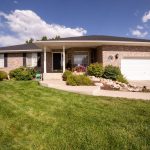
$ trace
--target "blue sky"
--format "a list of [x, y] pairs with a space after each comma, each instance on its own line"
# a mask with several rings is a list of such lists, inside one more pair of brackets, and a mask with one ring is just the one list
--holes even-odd
[[[150, 38], [150, 4], [150, 0], [92, 0], [94, 1], [88, 0], [5, 0], [0, 6], [0, 45], [10, 45], [14, 43], [20, 43], [31, 36], [35, 39], [39, 39], [42, 35], [46, 35], [51, 38], [58, 34], [62, 37], [70, 36], [91, 35], [106, 35], [123, 36], [143, 38]], [[5, 43], [6, 39], [10, 40], [10, 42]]]

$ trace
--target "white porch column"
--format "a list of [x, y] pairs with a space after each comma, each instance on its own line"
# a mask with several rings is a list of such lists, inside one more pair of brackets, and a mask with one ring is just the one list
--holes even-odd
[[47, 73], [47, 69], [46, 60], [46, 47], [44, 47], [44, 73]]
[[63, 72], [65, 72], [65, 46], [63, 46]]

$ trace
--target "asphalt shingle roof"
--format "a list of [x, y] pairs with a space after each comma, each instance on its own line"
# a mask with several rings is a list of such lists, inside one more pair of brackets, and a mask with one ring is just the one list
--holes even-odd
[[0, 50], [28, 50], [33, 49], [31, 50], [37, 49], [41, 49], [39, 47], [32, 43], [28, 43], [30, 44], [25, 44], [10, 46], [4, 47], [0, 47]]
[[61, 40], [66, 41], [72, 40], [87, 41], [85, 40], [89, 41], [87, 40], [98, 41], [122, 41], [137, 42], [150, 42], [150, 40], [146, 39], [131, 38], [125, 37], [108, 36], [102, 35], [91, 35], [89, 36], [83, 36], [75, 37], [71, 37], [56, 39], [51, 39], [48, 41], [63, 41]]
[[[148, 39], [140, 39], [136, 38], [120, 37], [111, 36], [97, 35], [93, 35], [89, 36], [83, 36], [75, 37], [71, 37], [56, 39], [51, 39], [48, 41], [89, 41], [87, 40], [92, 41], [120, 41], [135, 42], [150, 42], [150, 40]], [[0, 47], [0, 50], [28, 50], [41, 49], [33, 43], [28, 43], [30, 44], [25, 44], [10, 46], [4, 47]]]

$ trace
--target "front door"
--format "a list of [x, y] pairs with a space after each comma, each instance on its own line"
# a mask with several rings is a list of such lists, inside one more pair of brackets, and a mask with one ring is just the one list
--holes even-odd
[[62, 64], [62, 54], [60, 53], [53, 53], [53, 71], [54, 71], [58, 72], [62, 70], [62, 66], [61, 68]]

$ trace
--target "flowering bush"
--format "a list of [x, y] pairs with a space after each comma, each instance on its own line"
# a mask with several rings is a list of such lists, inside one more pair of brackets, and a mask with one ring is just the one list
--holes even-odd
[[86, 72], [86, 67], [85, 67], [81, 65], [80, 66], [76, 66], [73, 70], [73, 71], [80, 72]]

